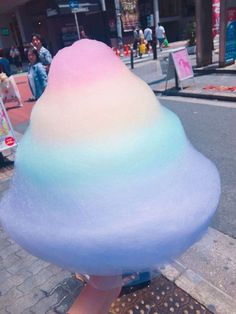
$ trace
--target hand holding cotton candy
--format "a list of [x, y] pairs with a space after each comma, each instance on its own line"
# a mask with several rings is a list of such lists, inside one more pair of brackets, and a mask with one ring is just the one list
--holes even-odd
[[169, 261], [188, 248], [205, 232], [218, 203], [220, 188], [218, 172], [213, 164], [193, 148], [187, 139], [181, 124], [176, 115], [161, 106], [147, 84], [131, 73], [106, 45], [96, 41], [82, 40], [62, 50], [54, 57], [49, 74], [48, 86], [33, 110], [30, 125], [18, 148], [15, 173], [9, 190], [2, 203], [1, 218], [5, 227], [15, 240], [33, 254], [58, 265], [76, 272], [103, 276], [119, 275], [125, 272], [142, 271]]

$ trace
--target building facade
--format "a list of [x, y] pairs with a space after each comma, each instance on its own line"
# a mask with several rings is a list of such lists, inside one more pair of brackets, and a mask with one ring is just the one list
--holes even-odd
[[17, 0], [15, 6], [7, 8], [6, 5], [2, 11], [0, 6], [0, 46], [8, 50], [14, 43], [23, 50], [24, 45], [30, 42], [32, 32], [40, 33], [45, 40], [45, 44], [54, 54], [60, 49], [71, 44], [78, 39], [78, 31], [76, 27], [75, 14], [78, 21], [79, 31], [84, 31], [88, 37], [106, 42], [111, 45], [116, 46], [118, 37], [124, 42], [132, 42], [132, 27], [136, 24], [143, 28], [148, 25], [154, 28], [157, 19], [162, 23], [166, 30], [169, 41], [174, 41], [188, 38], [188, 26], [194, 18], [195, 12], [194, 0], [91, 0], [80, 0], [77, 12], [72, 14], [71, 3], [76, 3], [76, 1], [60, 0], [19, 0], [17, 6]]

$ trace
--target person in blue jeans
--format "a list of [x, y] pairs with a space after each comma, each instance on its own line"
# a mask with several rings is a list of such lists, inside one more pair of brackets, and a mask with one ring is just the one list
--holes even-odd
[[36, 100], [41, 96], [43, 92], [47, 85], [47, 75], [45, 67], [44, 67], [40, 61], [38, 51], [34, 48], [30, 48], [28, 51], [29, 68], [28, 71], [28, 79], [31, 90], [33, 96], [34, 97], [30, 99], [31, 101]]

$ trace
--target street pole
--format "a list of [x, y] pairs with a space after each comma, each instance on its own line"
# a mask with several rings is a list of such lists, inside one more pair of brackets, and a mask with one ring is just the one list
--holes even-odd
[[102, 12], [102, 16], [104, 27], [104, 40], [107, 45], [111, 46], [110, 34], [109, 29], [108, 22], [108, 18], [106, 9], [106, 5], [105, 0], [101, 0], [100, 2], [101, 4]]
[[116, 18], [117, 33], [118, 41], [118, 45], [122, 43], [122, 28], [121, 19], [120, 6], [120, 2], [119, 0], [115, 0], [115, 4]]
[[76, 26], [78, 36], [78, 40], [80, 40], [80, 35], [79, 26], [78, 22], [77, 15], [76, 11], [73, 12], [74, 15]]
[[153, 59], [156, 60], [157, 58], [157, 46], [156, 29], [159, 22], [159, 5], [158, 0], [153, 0], [154, 19], [154, 23], [153, 38], [152, 46], [153, 54]]
[[101, 3], [102, 11], [106, 11], [106, 5], [105, 0], [101, 0]]
[[154, 24], [155, 30], [158, 24], [160, 19], [159, 16], [159, 5], [158, 0], [153, 0], [154, 17]]
[[212, 0], [197, 0], [199, 1], [195, 1], [196, 11], [196, 55], [197, 67], [200, 67], [208, 65], [212, 63]]
[[224, 67], [226, 64], [225, 60], [226, 42], [226, 33], [227, 15], [226, 17], [227, 9], [227, 0], [221, 0], [220, 5], [220, 25], [219, 34], [220, 38], [219, 43], [219, 65], [220, 67]]

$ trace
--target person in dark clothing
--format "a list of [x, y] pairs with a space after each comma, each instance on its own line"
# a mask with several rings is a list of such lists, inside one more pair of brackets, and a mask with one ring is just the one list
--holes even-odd
[[3, 72], [6, 73], [7, 76], [9, 77], [11, 74], [10, 64], [8, 59], [4, 57], [4, 53], [3, 49], [0, 48], [0, 64]]

